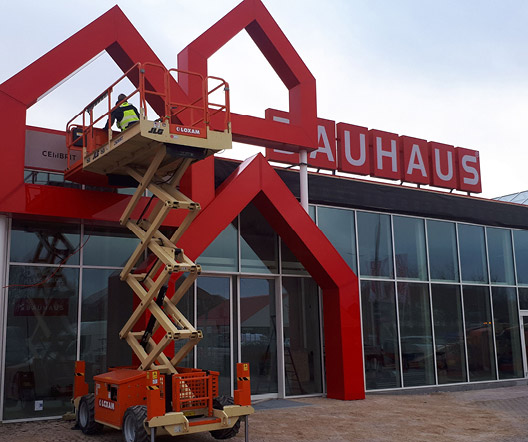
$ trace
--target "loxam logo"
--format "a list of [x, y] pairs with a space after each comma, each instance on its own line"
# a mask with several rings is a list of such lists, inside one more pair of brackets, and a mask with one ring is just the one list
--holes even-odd
[[115, 410], [115, 403], [113, 402], [101, 399], [99, 399], [99, 406], [103, 408], [106, 408], [110, 410]]

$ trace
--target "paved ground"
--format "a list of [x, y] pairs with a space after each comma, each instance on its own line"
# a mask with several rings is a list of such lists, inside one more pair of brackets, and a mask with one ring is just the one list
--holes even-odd
[[[310, 398], [282, 401], [270, 401], [256, 405], [257, 411], [250, 419], [250, 440], [254, 442], [275, 441], [403, 441], [407, 442], [438, 441], [480, 441], [507, 442], [528, 441], [528, 386], [521, 386], [457, 392], [420, 394], [375, 394], [368, 395], [366, 400], [345, 402], [321, 398]], [[123, 440], [120, 432], [108, 429], [100, 436], [86, 436], [78, 431], [71, 430], [72, 423], [63, 421], [41, 421], [28, 423], [0, 424], [0, 441], [19, 442], [52, 442], [88, 441], [115, 442]], [[180, 437], [177, 442], [202, 442], [215, 440], [208, 434]], [[243, 424], [240, 433], [233, 441], [243, 442], [244, 438]], [[157, 442], [167, 442], [174, 439], [158, 437]]]

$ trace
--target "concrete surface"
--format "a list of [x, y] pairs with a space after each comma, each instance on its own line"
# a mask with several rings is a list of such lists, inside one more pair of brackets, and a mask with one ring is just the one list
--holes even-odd
[[[369, 394], [364, 401], [340, 401], [323, 398], [310, 398], [269, 401], [256, 404], [257, 411], [250, 419], [250, 442], [275, 441], [431, 441], [480, 441], [507, 442], [528, 441], [528, 385], [466, 391], [405, 394]], [[122, 440], [121, 432], [107, 428], [102, 435], [88, 436], [71, 429], [72, 422], [55, 420], [23, 423], [0, 424], [0, 441], [21, 442], [54, 442], [87, 441], [116, 442]], [[202, 442], [214, 440], [209, 433], [178, 437], [177, 442]], [[240, 432], [233, 441], [244, 441], [244, 423]], [[174, 439], [159, 436], [155, 441], [166, 442]]]

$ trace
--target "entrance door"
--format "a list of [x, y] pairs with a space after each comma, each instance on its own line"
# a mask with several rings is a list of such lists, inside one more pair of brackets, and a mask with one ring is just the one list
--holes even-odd
[[276, 396], [278, 392], [277, 359], [277, 330], [278, 320], [276, 312], [276, 300], [275, 279], [255, 278], [240, 278], [240, 352], [242, 362], [249, 362], [251, 374], [251, 395], [271, 395]]

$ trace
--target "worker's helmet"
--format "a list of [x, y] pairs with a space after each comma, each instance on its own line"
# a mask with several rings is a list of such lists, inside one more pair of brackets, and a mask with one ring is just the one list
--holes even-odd
[[124, 94], [119, 94], [118, 99], [116, 103], [116, 105], [120, 102], [126, 99], [126, 95]]

